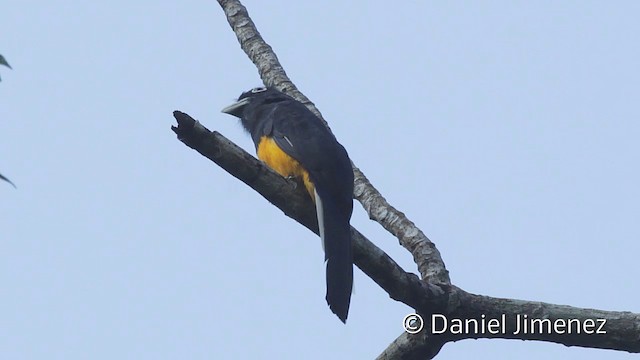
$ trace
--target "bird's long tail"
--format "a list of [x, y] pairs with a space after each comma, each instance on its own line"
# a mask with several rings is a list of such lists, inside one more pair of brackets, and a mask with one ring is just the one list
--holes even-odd
[[315, 196], [315, 201], [318, 218], [319, 230], [325, 252], [327, 289], [326, 300], [331, 310], [345, 324], [349, 310], [353, 281], [353, 261], [350, 225], [350, 214], [344, 214], [339, 208], [337, 203], [329, 196], [322, 199], [316, 191]]

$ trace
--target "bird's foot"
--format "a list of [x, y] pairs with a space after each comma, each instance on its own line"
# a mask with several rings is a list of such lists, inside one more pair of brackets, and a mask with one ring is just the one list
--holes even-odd
[[296, 189], [298, 185], [298, 182], [296, 177], [292, 175], [288, 175], [290, 176], [286, 176], [285, 179], [289, 181], [293, 184], [293, 188]]

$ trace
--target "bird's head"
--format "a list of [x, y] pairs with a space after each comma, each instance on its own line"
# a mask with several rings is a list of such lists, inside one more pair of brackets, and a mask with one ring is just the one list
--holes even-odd
[[256, 87], [241, 94], [236, 102], [222, 109], [221, 111], [239, 118], [243, 118], [243, 115], [247, 109], [260, 105], [277, 102], [284, 101], [291, 99], [290, 97], [273, 88], [267, 87]]

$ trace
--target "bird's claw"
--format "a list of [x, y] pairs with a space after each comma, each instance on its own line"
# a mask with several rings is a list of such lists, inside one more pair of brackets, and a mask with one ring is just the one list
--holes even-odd
[[296, 189], [298, 185], [298, 182], [296, 177], [292, 175], [289, 175], [284, 178], [292, 183], [293, 183], [293, 188]]

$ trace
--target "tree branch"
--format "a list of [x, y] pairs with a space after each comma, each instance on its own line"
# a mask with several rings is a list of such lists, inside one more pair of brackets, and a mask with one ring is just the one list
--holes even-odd
[[[473, 319], [480, 320], [482, 316], [486, 319], [505, 317], [505, 329], [497, 334], [484, 333], [479, 336], [466, 334], [448, 335], [448, 341], [455, 341], [463, 339], [493, 338], [529, 340], [539, 340], [571, 346], [619, 350], [636, 353], [640, 352], [640, 314], [628, 312], [607, 311], [552, 304], [540, 302], [498, 298], [467, 293], [460, 289], [456, 289], [459, 300], [459, 305], [448, 313], [449, 318]], [[524, 334], [522, 325], [525, 321], [534, 319], [545, 328], [548, 323], [559, 328], [541, 332], [533, 331]], [[600, 320], [604, 320], [602, 330], [607, 332], [599, 334], [595, 332], [599, 326]], [[571, 333], [568, 333], [569, 327], [567, 323], [571, 319], [576, 320], [571, 327]], [[579, 323], [582, 327], [579, 332], [575, 326]], [[591, 328], [590, 321], [595, 321], [595, 327]], [[566, 326], [561, 334], [564, 321]], [[520, 328], [516, 327], [519, 322]]]
[[[640, 314], [587, 309], [530, 301], [497, 298], [472, 294], [452, 285], [435, 284], [422, 281], [415, 275], [405, 271], [385, 253], [352, 227], [354, 255], [354, 263], [389, 294], [391, 298], [404, 303], [413, 308], [425, 318], [425, 330], [415, 335], [403, 334], [397, 339], [380, 355], [379, 359], [407, 359], [431, 357], [435, 356], [444, 343], [463, 339], [496, 338], [547, 341], [566, 345], [640, 352]], [[232, 175], [250, 186], [287, 215], [317, 234], [317, 224], [314, 207], [304, 189], [292, 181], [284, 178], [217, 132], [211, 132], [187, 114], [177, 111], [173, 113], [179, 125], [172, 128], [182, 142], [216, 163]], [[556, 331], [546, 332], [518, 332], [516, 320], [526, 318], [551, 322], [558, 320], [574, 319], [582, 325], [592, 320], [597, 328], [598, 319], [606, 320], [603, 330], [607, 335], [584, 333], [560, 334]], [[453, 318], [465, 321], [487, 322], [491, 319], [503, 320], [504, 328], [494, 334], [488, 331], [447, 331], [441, 334], [435, 334], [430, 319], [433, 314], [441, 314], [451, 322]]]
[[385, 349], [375, 360], [396, 360], [400, 359], [407, 360], [422, 360], [434, 358], [439, 352], [445, 343], [440, 339], [435, 339], [434, 336], [429, 336], [425, 331], [417, 334], [411, 334], [404, 332]]

